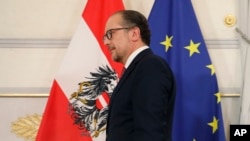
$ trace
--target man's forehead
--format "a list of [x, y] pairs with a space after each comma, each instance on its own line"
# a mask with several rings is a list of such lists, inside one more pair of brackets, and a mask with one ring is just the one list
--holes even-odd
[[113, 15], [107, 20], [106, 24], [105, 28], [106, 27], [105, 29], [108, 30], [108, 28], [114, 28], [115, 25], [115, 27], [119, 26], [122, 21], [121, 15], [120, 14], [117, 14]]
[[108, 20], [108, 22], [113, 23], [113, 22], [116, 23], [120, 23], [122, 19], [120, 14], [114, 14], [116, 15], [112, 15]]

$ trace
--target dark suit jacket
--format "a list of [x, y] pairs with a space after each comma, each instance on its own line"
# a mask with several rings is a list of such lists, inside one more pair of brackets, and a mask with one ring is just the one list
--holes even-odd
[[152, 49], [146, 49], [137, 55], [126, 70], [123, 75], [116, 87], [112, 95], [110, 103], [109, 112], [108, 122], [107, 127], [107, 137], [106, 141], [171, 141], [171, 133], [173, 112], [175, 96], [175, 84], [172, 72], [166, 62], [161, 58], [153, 54]]

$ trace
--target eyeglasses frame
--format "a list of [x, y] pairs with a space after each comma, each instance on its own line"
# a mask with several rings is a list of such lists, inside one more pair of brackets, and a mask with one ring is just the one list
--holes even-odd
[[103, 40], [107, 39], [110, 40], [112, 39], [112, 35], [113, 31], [120, 30], [125, 30], [133, 28], [134, 26], [130, 27], [124, 27], [118, 28], [114, 28], [107, 30], [105, 34], [103, 36]]

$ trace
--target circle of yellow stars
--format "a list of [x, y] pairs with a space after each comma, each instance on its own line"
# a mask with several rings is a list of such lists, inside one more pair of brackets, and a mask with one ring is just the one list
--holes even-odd
[[[200, 43], [194, 43], [193, 40], [190, 40], [190, 44], [189, 45], [184, 47], [185, 49], [189, 50], [189, 57], [192, 57], [193, 54], [196, 53], [200, 54], [199, 47], [200, 47]], [[162, 41], [160, 44], [164, 45], [166, 53], [169, 49], [169, 48], [173, 47], [172, 42], [173, 36], [167, 36], [166, 34], [165, 41]], [[219, 119], [218, 119], [214, 116], [213, 115], [213, 120], [211, 122], [207, 123], [212, 129], [212, 133], [214, 134], [218, 129], [218, 125]], [[211, 71], [211, 75], [212, 77], [215, 73], [215, 69], [213, 65], [211, 64], [206, 66]], [[219, 104], [221, 101], [221, 95], [218, 91], [218, 93], [214, 94], [216, 96], [217, 100], [217, 104]], [[195, 137], [193, 140], [194, 141], [196, 141]]]

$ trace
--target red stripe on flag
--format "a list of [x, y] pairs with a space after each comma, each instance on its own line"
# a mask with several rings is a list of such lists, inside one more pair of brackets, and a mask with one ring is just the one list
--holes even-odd
[[113, 69], [117, 72], [119, 76], [121, 75], [122, 67], [122, 65], [113, 61], [111, 57], [111, 55], [107, 48], [103, 43], [102, 37], [103, 39], [105, 25], [107, 20], [110, 15], [116, 11], [121, 10], [125, 9], [124, 8], [122, 1], [123, 0], [88, 0], [88, 2], [82, 15], [83, 18], [86, 22], [95, 36], [102, 50]]
[[110, 101], [110, 99], [109, 95], [105, 92], [104, 92], [97, 98], [96, 103], [96, 105], [97, 109], [101, 110], [102, 109], [108, 105]]
[[56, 80], [54, 80], [53, 85], [51, 89], [50, 96], [49, 96], [44, 115], [43, 116], [38, 133], [36, 139], [36, 141], [73, 141], [71, 140], [78, 141], [90, 141], [92, 140], [90, 136], [89, 137], [85, 136], [81, 136], [81, 130], [78, 129], [78, 126], [75, 126], [71, 117], [71, 113], [68, 113], [69, 109], [69, 102], [67, 98], [62, 90], [58, 84]]

